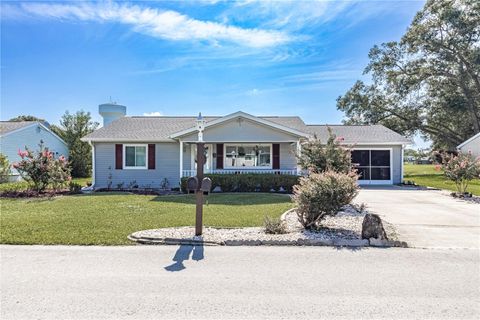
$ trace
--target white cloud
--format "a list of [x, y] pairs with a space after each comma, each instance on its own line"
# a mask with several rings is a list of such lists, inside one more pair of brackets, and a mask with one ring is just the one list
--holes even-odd
[[143, 113], [143, 116], [160, 116], [164, 115], [160, 112], [156, 111], [155, 112], [151, 112]]
[[[229, 42], [244, 46], [257, 48], [278, 46], [292, 40], [291, 36], [284, 32], [280, 31], [251, 28], [243, 28], [215, 22], [198, 20], [172, 10], [163, 10], [124, 3], [120, 4], [111, 2], [97, 4], [88, 3], [74, 4], [30, 3], [22, 3], [18, 9], [27, 14], [40, 17], [54, 19], [120, 23], [131, 26], [134, 31], [144, 33], [156, 38], [172, 40], [189, 40], [208, 41], [214, 44]], [[3, 12], [15, 12], [15, 16], [19, 15], [17, 11], [2, 5]]]
[[254, 88], [254, 89], [249, 90], [245, 93], [249, 96], [256, 96], [260, 94], [262, 92], [258, 89]]

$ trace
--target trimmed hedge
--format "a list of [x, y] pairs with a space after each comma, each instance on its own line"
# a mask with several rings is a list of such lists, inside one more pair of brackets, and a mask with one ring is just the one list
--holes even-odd
[[[291, 193], [293, 189], [293, 186], [297, 184], [299, 180], [299, 176], [292, 175], [272, 174], [206, 174], [205, 176], [210, 178], [212, 181], [212, 191], [218, 186], [221, 188], [222, 192], [270, 192], [272, 189], [279, 193], [281, 186], [286, 192]], [[181, 178], [181, 188], [183, 192], [187, 192], [186, 188], [186, 184], [188, 177]]]

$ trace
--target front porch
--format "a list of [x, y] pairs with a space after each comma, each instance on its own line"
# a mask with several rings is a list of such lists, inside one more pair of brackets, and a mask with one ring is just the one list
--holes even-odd
[[[295, 169], [291, 170], [271, 169], [204, 169], [204, 174], [268, 174], [291, 175], [301, 175], [301, 170]], [[196, 175], [196, 170], [182, 170], [182, 177], [188, 177]]]
[[[288, 175], [300, 175], [301, 171], [297, 164], [296, 155], [299, 151], [300, 145], [299, 141], [291, 141], [285, 142], [225, 142], [219, 143], [205, 142], [205, 152], [206, 160], [204, 168], [204, 174], [265, 174]], [[196, 142], [188, 142], [180, 141], [180, 177], [187, 177], [196, 175], [197, 160], [196, 159]]]

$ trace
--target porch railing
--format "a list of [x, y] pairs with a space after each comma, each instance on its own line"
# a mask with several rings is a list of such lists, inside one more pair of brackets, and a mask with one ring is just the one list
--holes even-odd
[[[293, 175], [301, 175], [301, 172], [295, 169], [293, 170], [268, 169], [205, 169], [204, 173], [207, 174], [270, 174]], [[187, 177], [196, 175], [196, 170], [182, 170], [182, 177]]]

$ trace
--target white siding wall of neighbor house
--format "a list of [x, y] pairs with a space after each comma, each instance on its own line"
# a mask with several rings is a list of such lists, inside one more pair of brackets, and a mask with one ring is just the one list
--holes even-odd
[[460, 151], [466, 153], [470, 151], [472, 154], [473, 155], [476, 157], [480, 156], [480, 135], [477, 135], [471, 140], [466, 143], [459, 148]]
[[[38, 150], [40, 141], [43, 141], [45, 146], [49, 148], [49, 150], [54, 152], [56, 157], [61, 155], [68, 156], [68, 149], [66, 144], [49, 131], [40, 125], [36, 124], [0, 137], [0, 152], [5, 155], [6, 155], [10, 163], [19, 161], [21, 159], [18, 155], [18, 149], [25, 150], [25, 146], [31, 150]], [[12, 173], [14, 175], [19, 175], [13, 168]]]
[[[211, 142], [253, 142], [257, 143], [264, 142], [276, 142], [295, 141], [299, 138], [289, 133], [280, 131], [280, 130], [259, 124], [247, 119], [242, 118], [240, 119], [236, 119], [210, 127], [207, 127], [204, 132], [203, 137], [204, 141]], [[197, 141], [198, 135], [196, 132], [182, 138], [183, 141]]]
[[180, 166], [179, 163], [179, 143], [157, 143], [155, 150], [155, 169], [125, 169], [119, 170], [115, 169], [115, 143], [95, 143], [95, 188], [107, 188], [110, 180], [112, 188], [116, 188], [119, 183], [124, 183], [124, 187], [135, 181], [141, 187], [145, 187], [160, 188], [163, 179], [167, 177], [169, 184], [168, 188], [174, 188], [179, 187], [180, 180], [179, 175]]

